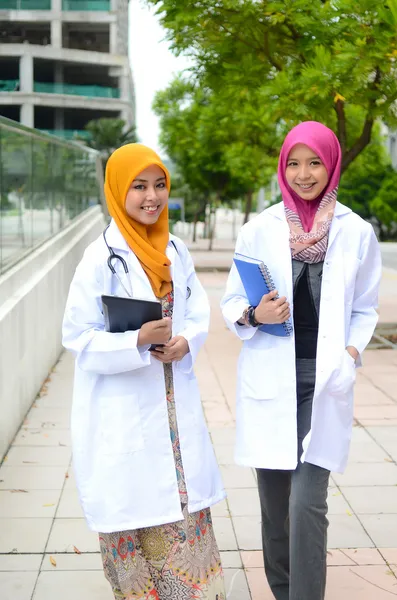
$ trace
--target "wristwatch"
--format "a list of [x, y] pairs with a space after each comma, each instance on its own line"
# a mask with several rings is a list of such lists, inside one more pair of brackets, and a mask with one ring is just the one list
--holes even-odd
[[255, 319], [255, 311], [256, 307], [254, 306], [250, 306], [244, 310], [243, 314], [243, 318], [246, 324], [252, 327], [258, 327], [262, 324]]

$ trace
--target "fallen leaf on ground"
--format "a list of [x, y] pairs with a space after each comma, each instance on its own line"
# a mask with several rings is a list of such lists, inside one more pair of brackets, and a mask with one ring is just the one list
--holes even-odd
[[38, 464], [38, 461], [21, 461], [25, 464]]
[[77, 548], [75, 547], [77, 546], [73, 546], [73, 549], [76, 554], [81, 554], [81, 551]]
[[52, 504], [44, 504], [43, 507], [50, 507], [55, 506], [55, 503], [50, 503]]
[[55, 561], [54, 557], [50, 556], [50, 561], [52, 565], [52, 566], [56, 567], [57, 566], [56, 559]]
[[28, 493], [28, 491], [24, 489], [13, 489], [9, 491], [11, 491], [11, 493]]
[[66, 479], [69, 478], [69, 475], [66, 471], [65, 476]]

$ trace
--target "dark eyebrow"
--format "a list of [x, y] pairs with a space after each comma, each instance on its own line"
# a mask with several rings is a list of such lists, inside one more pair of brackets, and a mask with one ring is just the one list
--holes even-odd
[[[140, 181], [138, 182], [148, 183], [148, 180], [137, 178], [133, 180], [136, 181]], [[163, 180], [167, 179], [165, 178], [167, 177], [163, 176], [158, 178], [157, 177], [156, 182]]]
[[[314, 157], [309, 158], [309, 160], [321, 160], [321, 158], [317, 156], [312, 156]], [[287, 161], [291, 161], [293, 160], [297, 161], [299, 160], [293, 157], [291, 157], [287, 159], [289, 160]]]

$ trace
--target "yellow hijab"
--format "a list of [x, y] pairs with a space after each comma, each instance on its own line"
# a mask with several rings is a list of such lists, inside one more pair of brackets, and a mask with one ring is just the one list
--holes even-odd
[[150, 282], [156, 297], [161, 298], [172, 290], [172, 282], [169, 259], [166, 255], [166, 249], [169, 239], [168, 205], [164, 208], [155, 224], [148, 226], [140, 223], [130, 217], [126, 212], [125, 205], [126, 196], [132, 182], [143, 170], [152, 165], [157, 165], [163, 170], [166, 178], [166, 187], [170, 192], [170, 176], [168, 171], [157, 154], [149, 148], [141, 144], [133, 143], [122, 146], [111, 155], [107, 163], [104, 189], [109, 212], [127, 243], [140, 262]]

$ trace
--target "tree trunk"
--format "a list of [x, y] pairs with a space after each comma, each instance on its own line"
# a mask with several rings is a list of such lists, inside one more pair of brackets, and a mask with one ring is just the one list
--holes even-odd
[[245, 213], [244, 218], [244, 224], [248, 222], [250, 213], [251, 213], [252, 208], [253, 192], [251, 189], [246, 195]]
[[215, 236], [216, 218], [216, 205], [212, 207], [210, 213], [210, 219], [209, 224], [210, 222], [209, 229], [209, 245], [208, 250], [212, 252], [213, 246], [213, 241]]
[[[204, 232], [203, 236], [205, 239], [209, 238], [210, 227], [211, 213], [211, 201], [205, 203], [204, 208]], [[207, 209], [208, 206], [208, 211]]]
[[197, 225], [199, 213], [197, 211], [194, 216], [193, 225], [193, 236], [192, 241], [193, 243], [196, 242], [197, 236]]

